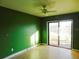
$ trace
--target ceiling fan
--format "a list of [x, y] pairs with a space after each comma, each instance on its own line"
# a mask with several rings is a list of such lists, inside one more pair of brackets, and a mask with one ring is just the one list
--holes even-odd
[[52, 0], [40, 0], [36, 2], [35, 6], [40, 7], [42, 8], [40, 9], [43, 14], [45, 14], [51, 12], [56, 12], [56, 10], [52, 10], [50, 11], [48, 7], [52, 6], [50, 9], [54, 8], [56, 3], [56, 1]]
[[46, 5], [42, 5], [42, 10], [41, 8], [42, 13], [46, 14], [47, 13], [52, 12], [56, 12], [56, 10], [49, 11], [46, 7], [48, 6]]

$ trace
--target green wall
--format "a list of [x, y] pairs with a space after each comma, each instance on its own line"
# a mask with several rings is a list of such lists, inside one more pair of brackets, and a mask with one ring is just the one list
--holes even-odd
[[[0, 59], [9, 55], [17, 52], [30, 47], [34, 45], [39, 43], [39, 39], [39, 37], [37, 37], [38, 40], [36, 41], [34, 41], [30, 38], [33, 38], [33, 34], [35, 34], [38, 30], [38, 35], [37, 36], [39, 36], [40, 29], [39, 26], [39, 18], [38, 17], [27, 14], [12, 10], [6, 8], [0, 7]], [[12, 50], [13, 48], [13, 52]]]
[[74, 49], [78, 49], [79, 51], [79, 12], [76, 13], [64, 14], [63, 15], [53, 16], [41, 18], [42, 19], [43, 19], [41, 23], [42, 25], [41, 29], [42, 27], [41, 35], [42, 39], [42, 43], [47, 44], [47, 38], [48, 40], [47, 36], [48, 38], [47, 33], [47, 22], [49, 21], [53, 21], [58, 20], [56, 21], [61, 20], [67, 20], [72, 19], [73, 21], [73, 31], [72, 29], [73, 33], [72, 42], [73, 40], [72, 45], [73, 45], [72, 48]]

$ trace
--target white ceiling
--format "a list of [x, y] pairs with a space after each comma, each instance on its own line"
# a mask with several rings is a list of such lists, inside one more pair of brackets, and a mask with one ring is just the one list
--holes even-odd
[[[11, 9], [16, 10], [27, 13], [37, 16], [43, 17], [46, 16], [50, 16], [63, 14], [75, 12], [79, 12], [79, 0], [0, 0], [0, 6], [6, 7]], [[41, 12], [43, 11], [41, 10], [42, 8], [42, 4], [46, 4], [47, 5], [46, 9], [47, 7], [47, 10], [52, 11], [56, 11], [54, 12], [49, 12], [45, 14]], [[56, 3], [53, 3], [54, 2]]]

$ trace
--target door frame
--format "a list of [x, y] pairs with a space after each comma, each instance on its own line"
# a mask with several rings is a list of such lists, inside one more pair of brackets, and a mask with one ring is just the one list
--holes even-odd
[[[57, 20], [53, 21], [48, 21], [47, 24], [47, 44], [50, 45], [50, 44], [49, 43], [49, 23], [58, 23], [58, 28], [59, 26], [59, 21]], [[59, 46], [59, 27], [58, 29], [58, 46], [54, 45], [51, 45], [52, 46], [60, 47]]]
[[[74, 48], [73, 47], [73, 19], [69, 19], [65, 20], [59, 20], [47, 21], [46, 25], [47, 23], [47, 45], [58, 47], [60, 47], [59, 44], [60, 44], [59, 39], [59, 27], [58, 30], [58, 46], [52, 45], [49, 44], [49, 23], [53, 23], [58, 22], [58, 28], [59, 26], [59, 22], [66, 21], [71, 21], [72, 22], [71, 25], [71, 48], [70, 49]], [[62, 47], [60, 48], [64, 48], [66, 47]], [[68, 49], [68, 48], [67, 47], [67, 49]]]

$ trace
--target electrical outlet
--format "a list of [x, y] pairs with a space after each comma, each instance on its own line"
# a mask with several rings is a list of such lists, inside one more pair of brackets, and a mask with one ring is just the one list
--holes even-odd
[[14, 50], [14, 48], [11, 48], [12, 53]]

